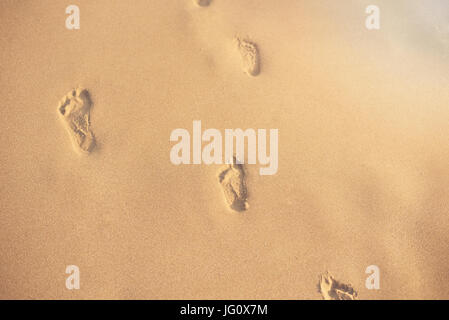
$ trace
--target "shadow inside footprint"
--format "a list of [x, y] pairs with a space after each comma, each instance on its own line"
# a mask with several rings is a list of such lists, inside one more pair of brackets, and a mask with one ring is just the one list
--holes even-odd
[[218, 177], [221, 185], [222, 185], [225, 197], [226, 200], [231, 209], [238, 212], [245, 211], [249, 206], [247, 202], [247, 196], [246, 177], [244, 169], [242, 164], [237, 164], [234, 158], [233, 164], [226, 165], [226, 166], [220, 173]]
[[318, 289], [322, 296], [324, 300], [353, 300], [357, 299], [357, 292], [353, 289], [351, 285], [342, 283], [338, 281], [328, 272], [320, 276], [320, 280], [318, 285]]
[[75, 150], [82, 153], [90, 153], [95, 146], [95, 138], [92, 131], [90, 129], [90, 111], [92, 104], [90, 97], [86, 89], [79, 88], [70, 91], [60, 102], [58, 108], [58, 112], [63, 120]]
[[208, 6], [210, 4], [211, 0], [194, 0], [195, 3], [200, 6]]

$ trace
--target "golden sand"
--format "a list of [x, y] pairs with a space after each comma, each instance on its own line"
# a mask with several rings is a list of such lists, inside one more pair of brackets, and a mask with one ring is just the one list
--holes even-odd
[[[0, 5], [0, 68], [2, 131], [0, 138], [0, 298], [5, 298], [246, 299], [321, 299], [324, 291], [327, 297], [348, 297], [347, 283], [361, 299], [449, 299], [449, 145], [449, 93], [448, 86], [449, 16], [446, 1], [376, 0], [381, 9], [381, 30], [367, 30], [365, 9], [371, 1], [298, 0], [126, 1], [76, 1], [80, 9], [80, 29], [68, 30], [65, 24], [67, 2], [52, 0], [27, 1], [1, 0]], [[275, 175], [260, 176], [258, 165], [249, 165], [220, 180], [221, 165], [175, 165], [170, 162], [170, 133], [176, 128], [189, 128], [196, 119], [209, 128], [279, 128], [279, 169]], [[76, 88], [86, 88], [90, 99], [87, 110], [76, 89], [66, 100], [75, 112], [69, 119], [62, 115], [57, 101]], [[65, 285], [68, 265], [79, 266], [80, 290], [68, 290]], [[366, 289], [367, 266], [380, 267], [380, 290]]]

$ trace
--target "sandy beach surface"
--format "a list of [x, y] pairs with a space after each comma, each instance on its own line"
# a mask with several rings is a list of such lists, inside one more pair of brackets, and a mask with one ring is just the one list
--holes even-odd
[[[352, 295], [345, 285], [354, 290], [357, 299], [449, 299], [449, 5], [447, 1], [375, 0], [381, 11], [379, 31], [365, 28], [367, 0], [294, 0], [272, 1], [250, 0], [211, 0], [208, 5], [197, 5], [194, 0], [73, 1], [39, 0], [1, 0], [0, 5], [0, 70], [2, 133], [0, 137], [0, 299], [318, 299], [343, 296], [321, 291], [341, 287], [344, 295]], [[278, 170], [274, 175], [259, 175], [259, 163], [224, 169], [219, 164], [175, 165], [170, 161], [171, 131], [181, 127], [191, 132], [195, 119], [206, 129], [279, 129]], [[66, 7], [73, 4], [80, 8], [80, 30], [66, 29]], [[66, 289], [67, 265], [80, 267], [80, 290]], [[368, 265], [380, 267], [380, 289], [369, 290], [365, 285]], [[219, 178], [223, 169], [234, 176]], [[231, 201], [242, 210], [231, 210]]]

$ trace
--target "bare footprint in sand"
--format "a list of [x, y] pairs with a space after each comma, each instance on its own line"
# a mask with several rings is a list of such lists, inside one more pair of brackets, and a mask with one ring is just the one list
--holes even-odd
[[200, 6], [208, 6], [210, 4], [211, 0], [194, 0], [195, 3]]
[[73, 146], [77, 152], [90, 153], [95, 146], [95, 139], [90, 127], [90, 109], [92, 105], [89, 95], [86, 89], [78, 88], [70, 91], [60, 102], [58, 108], [58, 112], [63, 121], [70, 136]]
[[256, 44], [248, 40], [237, 37], [235, 40], [239, 52], [242, 58], [242, 68], [248, 75], [253, 76], [257, 76], [260, 72], [260, 56], [259, 51]]
[[226, 201], [230, 207], [232, 209], [239, 212], [244, 211], [249, 207], [247, 200], [246, 176], [244, 171], [243, 164], [237, 164], [235, 160], [233, 164], [228, 164], [220, 173], [218, 178], [221, 185], [222, 185]]
[[338, 281], [328, 272], [320, 276], [320, 280], [318, 285], [318, 289], [322, 296], [324, 300], [353, 300], [357, 299], [357, 292], [353, 289], [351, 285], [345, 284]]

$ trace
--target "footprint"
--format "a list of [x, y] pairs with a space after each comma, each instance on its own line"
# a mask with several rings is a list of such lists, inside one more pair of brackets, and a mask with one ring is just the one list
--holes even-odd
[[247, 198], [246, 177], [244, 169], [242, 164], [235, 163], [235, 158], [233, 164], [229, 164], [220, 172], [219, 177], [219, 181], [223, 188], [225, 198], [230, 208], [238, 212], [245, 211], [249, 206], [247, 202]]
[[357, 299], [357, 292], [353, 289], [351, 285], [344, 284], [334, 279], [334, 277], [328, 272], [320, 276], [320, 280], [318, 285], [318, 289], [322, 296], [324, 300], [353, 300]]
[[95, 147], [95, 139], [93, 134], [89, 127], [90, 127], [90, 109], [92, 105], [87, 89], [78, 88], [69, 92], [60, 102], [58, 108], [58, 112], [64, 122], [71, 139], [74, 147], [77, 152], [88, 153]]
[[208, 6], [210, 4], [211, 0], [194, 0], [195, 3], [200, 6]]
[[241, 55], [242, 59], [242, 63], [243, 69], [248, 75], [253, 76], [257, 76], [260, 72], [260, 56], [259, 51], [256, 44], [244, 39], [237, 37], [235, 40], [237, 44], [237, 47]]

